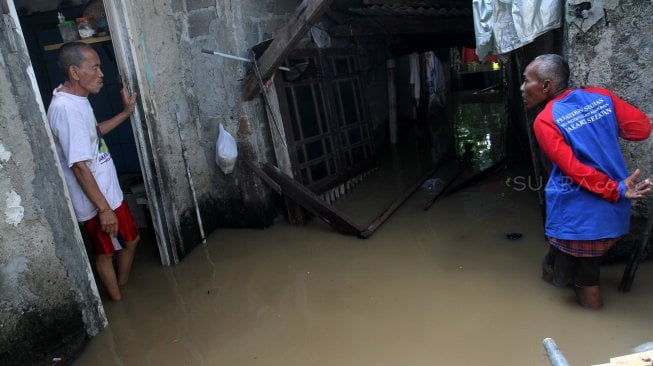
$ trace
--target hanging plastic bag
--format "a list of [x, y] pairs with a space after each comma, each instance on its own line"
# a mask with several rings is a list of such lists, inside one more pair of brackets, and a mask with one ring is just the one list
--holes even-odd
[[237, 154], [237, 145], [235, 140], [231, 134], [225, 130], [221, 123], [219, 126], [219, 135], [216, 142], [216, 163], [225, 174], [231, 173], [235, 165]]

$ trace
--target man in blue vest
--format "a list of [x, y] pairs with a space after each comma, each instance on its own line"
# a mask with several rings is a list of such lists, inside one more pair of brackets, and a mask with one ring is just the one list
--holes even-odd
[[629, 232], [631, 200], [642, 198], [652, 190], [653, 184], [648, 178], [638, 183], [640, 172], [637, 168], [633, 174], [629, 173], [619, 145], [619, 138], [634, 141], [645, 141], [651, 133], [651, 122], [645, 113], [621, 99], [606, 89], [595, 87], [576, 89], [568, 88], [569, 66], [561, 56], [553, 54], [537, 56], [526, 68], [521, 90], [524, 103], [528, 108], [543, 107], [533, 123], [534, 132], [542, 150], [551, 161], [553, 166], [546, 188], [546, 214], [545, 233], [551, 246], [543, 264], [543, 279], [557, 286], [573, 285], [579, 305], [593, 309], [600, 309], [603, 305], [599, 287], [600, 264], [602, 257], [618, 239]]

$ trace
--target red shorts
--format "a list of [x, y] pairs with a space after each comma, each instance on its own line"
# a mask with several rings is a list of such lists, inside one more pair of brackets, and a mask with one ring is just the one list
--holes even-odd
[[[121, 249], [118, 238], [112, 238], [102, 230], [98, 214], [84, 223], [86, 231], [93, 246], [95, 255], [107, 255], [112, 254], [117, 250]], [[139, 234], [137, 226], [124, 200], [119, 207], [114, 210], [118, 221], [118, 236], [125, 242], [130, 242], [136, 240]]]

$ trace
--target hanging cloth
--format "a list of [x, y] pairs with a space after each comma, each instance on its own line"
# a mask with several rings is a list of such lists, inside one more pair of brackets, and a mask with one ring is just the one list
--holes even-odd
[[426, 74], [426, 85], [429, 98], [429, 105], [434, 103], [441, 107], [445, 107], [446, 101], [446, 83], [444, 77], [444, 70], [440, 61], [434, 52], [428, 52], [424, 54]]
[[476, 40], [476, 52], [480, 60], [484, 60], [489, 54], [504, 54], [530, 43], [539, 36], [549, 31], [562, 26], [563, 0], [472, 0], [472, 7], [474, 19], [474, 25]]

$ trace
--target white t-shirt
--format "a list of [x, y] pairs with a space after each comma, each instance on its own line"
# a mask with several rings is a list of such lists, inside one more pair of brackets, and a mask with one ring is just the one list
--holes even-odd
[[97, 208], [88, 198], [79, 184], [71, 169], [74, 163], [82, 161], [86, 162], [94, 177], [98, 186], [112, 209], [118, 208], [123, 200], [123, 195], [119, 183], [115, 167], [108, 149], [103, 139], [98, 139], [96, 127], [96, 120], [91, 106], [87, 98], [58, 91], [60, 86], [53, 91], [53, 98], [47, 112], [49, 122], [55, 141], [57, 151], [77, 218], [81, 222], [89, 220], [97, 214]]

